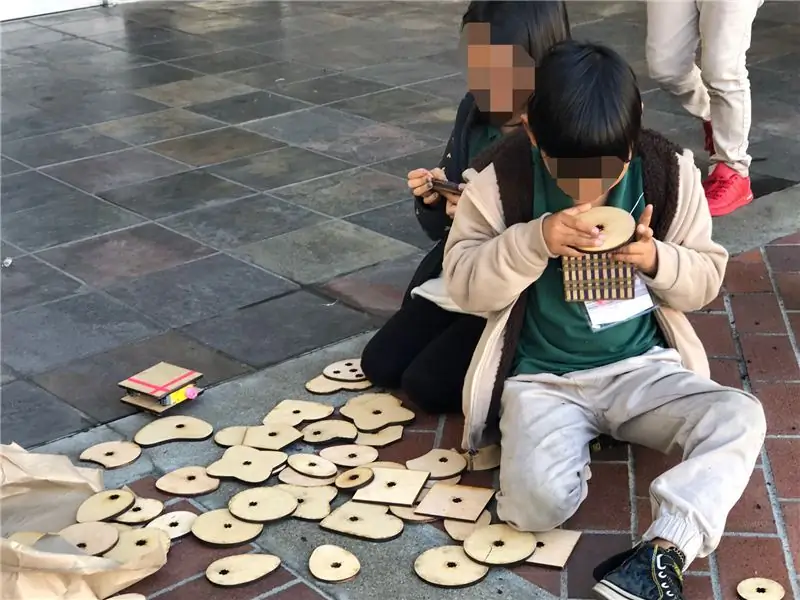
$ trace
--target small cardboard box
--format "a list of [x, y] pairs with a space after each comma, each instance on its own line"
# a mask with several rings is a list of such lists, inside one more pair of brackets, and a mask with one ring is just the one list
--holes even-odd
[[161, 362], [119, 383], [122, 388], [159, 399], [198, 380], [202, 377], [202, 373], [173, 365], [165, 362]]

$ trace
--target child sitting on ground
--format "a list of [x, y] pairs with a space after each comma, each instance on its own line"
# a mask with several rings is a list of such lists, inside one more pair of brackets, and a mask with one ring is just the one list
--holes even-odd
[[[729, 256], [711, 237], [712, 222], [694, 157], [652, 131], [641, 130], [642, 102], [634, 73], [617, 53], [598, 45], [566, 42], [556, 45], [536, 68], [536, 90], [528, 105], [524, 131], [508, 136], [470, 172], [445, 249], [444, 275], [450, 296], [464, 311], [489, 317], [472, 361], [464, 390], [465, 448], [475, 449], [488, 442], [498, 423], [502, 451], [498, 516], [520, 530], [540, 532], [556, 528], [572, 516], [587, 496], [590, 458], [587, 443], [599, 433], [668, 453], [681, 447], [684, 461], [654, 480], [650, 489], [654, 521], [636, 548], [606, 561], [595, 570], [597, 597], [606, 600], [681, 600], [683, 572], [695, 557], [709, 555], [719, 544], [728, 514], [744, 491], [760, 451], [767, 427], [759, 400], [740, 390], [721, 386], [710, 379], [706, 352], [684, 313], [699, 310], [717, 296]], [[654, 308], [598, 330], [590, 325], [588, 305], [565, 300], [561, 257], [582, 256], [575, 248], [601, 246], [604, 232], [576, 217], [602, 204], [623, 209], [639, 220], [633, 241], [613, 252], [614, 259], [633, 266], [654, 298]]]

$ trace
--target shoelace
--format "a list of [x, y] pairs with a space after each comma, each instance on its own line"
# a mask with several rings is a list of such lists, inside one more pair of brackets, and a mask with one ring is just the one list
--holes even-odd
[[709, 199], [716, 199], [727, 192], [729, 188], [734, 184], [734, 177], [727, 177], [729, 178], [715, 180], [709, 187], [706, 194]]
[[[654, 568], [654, 580], [661, 589], [662, 597], [674, 599], [678, 597], [674, 591], [676, 586], [679, 594], [682, 591], [683, 577], [679, 567], [675, 564], [674, 559], [666, 563], [665, 559], [668, 555], [665, 553], [657, 552], [654, 557], [653, 570]], [[672, 574], [674, 578], [669, 577]]]

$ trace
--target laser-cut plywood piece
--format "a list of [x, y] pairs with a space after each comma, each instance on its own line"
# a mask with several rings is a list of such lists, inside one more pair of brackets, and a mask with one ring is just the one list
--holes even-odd
[[251, 541], [260, 535], [263, 530], [263, 524], [249, 523], [236, 518], [226, 509], [218, 509], [199, 515], [192, 525], [192, 534], [201, 541], [214, 546], [233, 546], [243, 544]]
[[344, 390], [347, 391], [357, 391], [369, 389], [372, 385], [370, 381], [350, 382], [342, 382], [329, 379], [322, 374], [305, 383], [305, 387], [308, 392], [319, 395], [325, 395]]
[[526, 560], [527, 563], [550, 567], [563, 568], [566, 564], [581, 536], [581, 532], [560, 529], [556, 529], [548, 532], [538, 533], [534, 534], [537, 540], [536, 549], [531, 557]]
[[497, 524], [474, 530], [464, 541], [464, 551], [474, 561], [482, 564], [494, 566], [518, 564], [526, 560], [534, 553], [536, 546], [536, 538], [534, 534], [516, 530], [505, 524]]
[[320, 528], [362, 539], [373, 541], [387, 541], [398, 537], [404, 529], [404, 524], [402, 520], [388, 513], [388, 507], [373, 505], [350, 501], [345, 503], [334, 511], [320, 523]]
[[302, 433], [294, 427], [285, 423], [270, 423], [270, 424], [247, 428], [246, 432], [243, 438], [242, 445], [263, 450], [281, 450], [287, 446], [297, 441], [302, 437]]
[[164, 509], [164, 503], [156, 499], [137, 497], [132, 507], [128, 510], [115, 518], [116, 521], [126, 524], [140, 524], [147, 523], [161, 514]]
[[346, 401], [344, 405], [346, 407], [353, 408], [377, 401], [384, 403], [392, 402], [397, 406], [402, 406], [402, 402], [400, 398], [391, 394], [381, 393], [365, 393], [351, 398]]
[[263, 418], [262, 423], [266, 425], [281, 423], [287, 424], [294, 427], [305, 421], [317, 421], [328, 417], [333, 414], [334, 408], [330, 406], [317, 402], [287, 399], [280, 402]]
[[491, 524], [492, 516], [488, 510], [484, 510], [478, 519], [474, 522], [459, 521], [450, 519], [445, 519], [443, 523], [446, 532], [453, 540], [462, 542], [474, 531], [485, 527]]
[[168, 549], [170, 546], [170, 541], [169, 537], [165, 532], [155, 528], [139, 528], [119, 533], [119, 541], [110, 551], [104, 554], [104, 557], [118, 562], [123, 564], [137, 560], [146, 553], [150, 552], [153, 547], [164, 547]]
[[288, 461], [288, 466], [303, 475], [310, 477], [320, 478], [324, 479], [337, 476], [338, 472], [337, 466], [332, 462], [319, 455], [302, 453], [289, 456]]
[[247, 483], [263, 483], [271, 476], [274, 470], [285, 463], [288, 457], [286, 453], [278, 451], [263, 451], [244, 446], [234, 446], [227, 449], [219, 460], [206, 467], [207, 474], [212, 477], [219, 478], [235, 479]]
[[358, 431], [352, 423], [345, 421], [332, 419], [315, 422], [308, 425], [302, 429], [303, 439], [306, 443], [313, 444], [326, 444], [341, 441], [352, 441], [358, 436]]
[[457, 475], [457, 476], [445, 479], [441, 479], [437, 480], [433, 479], [429, 479], [425, 484], [425, 488], [431, 488], [435, 485], [441, 483], [451, 485], [455, 485], [459, 483], [461, 479], [461, 475]]
[[164, 493], [177, 496], [190, 497], [204, 495], [214, 491], [219, 487], [220, 483], [219, 479], [210, 477], [204, 467], [196, 466], [188, 466], [176, 470], [166, 474], [156, 481], [155, 486], [158, 490]]
[[214, 436], [214, 442], [219, 445], [225, 447], [229, 447], [237, 445], [243, 445], [244, 437], [249, 428], [246, 426], [231, 426], [219, 430]]
[[382, 448], [401, 440], [403, 435], [404, 427], [401, 425], [393, 425], [385, 428], [373, 433], [359, 432], [355, 442], [359, 445], [368, 446], [378, 448]]
[[353, 498], [356, 501], [389, 505], [412, 506], [423, 488], [429, 476], [428, 472], [408, 470], [377, 468], [372, 468], [374, 476], [370, 483], [356, 491]]
[[334, 485], [339, 489], [343, 491], [354, 491], [368, 484], [374, 477], [373, 471], [368, 467], [357, 467], [344, 472], [336, 478]]
[[6, 539], [28, 546], [34, 546], [38, 540], [47, 535], [46, 533], [29, 531], [20, 531], [9, 535]]
[[357, 575], [361, 567], [358, 558], [352, 553], [340, 547], [332, 545], [323, 545], [316, 548], [310, 556], [308, 568], [313, 577], [321, 581], [329, 583], [336, 583], [351, 580]]
[[432, 548], [422, 553], [416, 560], [414, 564], [414, 571], [420, 579], [434, 586], [446, 588], [460, 588], [473, 585], [485, 578], [489, 571], [489, 567], [476, 563], [468, 557], [461, 546], [454, 545]]
[[124, 594], [116, 596], [106, 599], [108, 600], [147, 600], [145, 596], [140, 594], [134, 593], [130, 593], [128, 594]]
[[366, 381], [366, 378], [361, 368], [361, 358], [353, 358], [336, 362], [326, 367], [323, 371], [323, 375], [330, 380], [349, 383]]
[[391, 461], [378, 461], [369, 464], [367, 468], [374, 469], [378, 468], [391, 469], [397, 469], [404, 470], [407, 468], [403, 464]]
[[120, 533], [116, 528], [109, 524], [101, 522], [88, 522], [75, 524], [62, 529], [58, 534], [59, 536], [87, 554], [94, 556], [98, 556], [106, 553], [114, 547], [118, 542]]
[[298, 486], [301, 487], [318, 487], [329, 486], [335, 483], [336, 477], [322, 478], [310, 477], [299, 473], [290, 467], [286, 467], [285, 469], [281, 470], [278, 476], [279, 481], [285, 484]]
[[400, 506], [390, 506], [390, 513], [402, 519], [406, 522], [417, 523], [429, 523], [438, 520], [438, 517], [427, 516], [415, 513], [416, 508], [428, 493], [429, 489], [423, 488], [423, 489], [412, 507]]
[[420, 457], [406, 461], [407, 469], [427, 471], [431, 474], [431, 479], [444, 479], [453, 477], [460, 474], [466, 469], [467, 463], [466, 459], [454, 450], [434, 449]]
[[356, 444], [349, 444], [347, 445], [335, 446], [322, 449], [319, 453], [320, 456], [330, 461], [336, 465], [349, 468], [363, 466], [373, 462], [377, 460], [379, 453], [375, 448]]
[[339, 411], [341, 415], [353, 422], [359, 431], [373, 433], [391, 425], [402, 425], [412, 422], [415, 418], [414, 412], [397, 404], [396, 398], [389, 394], [373, 394], [374, 398], [369, 401], [341, 407]]
[[499, 445], [491, 445], [478, 449], [476, 454], [470, 457], [467, 452], [461, 454], [467, 461], [467, 470], [472, 471], [483, 471], [497, 469], [500, 465], [501, 453], [501, 449]]
[[439, 484], [433, 486], [428, 494], [416, 509], [418, 514], [472, 522], [476, 522], [495, 494], [495, 489], [457, 485]]
[[112, 519], [125, 512], [133, 506], [135, 501], [135, 497], [133, 493], [125, 490], [104, 490], [93, 495], [83, 502], [78, 509], [76, 519], [77, 523], [104, 521]]
[[79, 458], [80, 460], [93, 463], [98, 464], [106, 469], [115, 469], [129, 464], [137, 460], [141, 453], [141, 449], [138, 445], [131, 442], [123, 441], [109, 441], [92, 446], [83, 451]]
[[189, 511], [175, 511], [163, 514], [152, 521], [145, 527], [150, 528], [157, 528], [167, 533], [171, 540], [179, 539], [190, 533], [193, 524], [198, 515]]
[[737, 586], [737, 594], [744, 600], [781, 600], [785, 595], [785, 590], [781, 584], [772, 580], [763, 578], [751, 578], [740, 582]]
[[276, 487], [260, 487], [242, 491], [232, 497], [228, 503], [228, 510], [235, 517], [243, 521], [254, 523], [263, 523], [275, 521], [289, 516], [295, 511], [298, 505], [296, 497]]
[[133, 441], [141, 447], [150, 447], [166, 443], [178, 441], [200, 441], [210, 438], [213, 432], [213, 426], [200, 419], [183, 415], [161, 417], [147, 424], [136, 433]]
[[338, 493], [337, 489], [331, 486], [311, 487], [304, 487], [285, 484], [280, 484], [275, 487], [291, 495], [296, 499], [297, 507], [292, 516], [298, 519], [312, 521], [319, 521], [327, 517], [331, 512], [331, 503], [336, 497]]
[[213, 562], [206, 570], [205, 574], [208, 581], [217, 586], [226, 587], [239, 586], [252, 583], [268, 576], [280, 567], [281, 561], [277, 556], [266, 554], [257, 554], [253, 553], [224, 557]]

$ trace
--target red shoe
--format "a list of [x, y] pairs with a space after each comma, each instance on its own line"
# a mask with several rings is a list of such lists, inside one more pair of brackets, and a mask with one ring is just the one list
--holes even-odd
[[715, 148], [713, 138], [713, 130], [712, 126], [711, 121], [707, 121], [703, 120], [703, 125], [705, 137], [704, 146], [704, 150], [708, 152], [710, 156], [715, 153]]
[[703, 184], [712, 217], [727, 215], [750, 203], [754, 198], [749, 177], [743, 177], [724, 163], [718, 163], [711, 174]]

